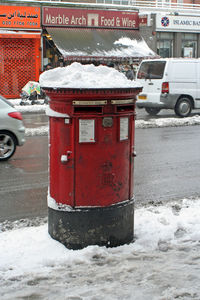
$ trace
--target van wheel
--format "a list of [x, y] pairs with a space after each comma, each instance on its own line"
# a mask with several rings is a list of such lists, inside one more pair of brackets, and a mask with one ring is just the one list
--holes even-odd
[[159, 108], [152, 108], [149, 107], [145, 108], [146, 112], [150, 115], [154, 116], [158, 114], [159, 113], [161, 109]]
[[186, 117], [190, 115], [192, 108], [192, 103], [190, 99], [186, 97], [183, 97], [179, 99], [176, 104], [175, 109], [174, 109], [177, 116], [182, 117]]

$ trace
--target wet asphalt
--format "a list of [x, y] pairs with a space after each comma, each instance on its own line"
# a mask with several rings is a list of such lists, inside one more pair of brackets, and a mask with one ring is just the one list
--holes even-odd
[[[185, 198], [200, 197], [200, 133], [199, 126], [185, 126], [183, 127], [153, 128], [143, 129], [136, 129], [135, 144], [137, 155], [135, 159], [134, 178], [134, 190], [136, 207], [152, 204], [163, 204], [170, 201]], [[18, 148], [13, 158], [6, 162], [1, 162], [0, 167], [0, 222], [7, 220], [17, 220], [25, 218], [46, 217], [47, 213], [48, 170], [48, 136], [35, 136], [33, 137], [28, 137], [24, 146]], [[44, 114], [36, 113], [34, 114], [25, 114], [24, 119], [25, 125], [30, 128], [42, 126], [47, 124], [48, 120]], [[150, 117], [140, 110], [137, 114], [137, 119]], [[167, 118], [174, 117], [174, 113], [166, 111], [161, 115]]]

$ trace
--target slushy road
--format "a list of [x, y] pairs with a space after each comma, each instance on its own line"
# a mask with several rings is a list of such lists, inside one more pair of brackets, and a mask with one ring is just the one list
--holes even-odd
[[[169, 201], [186, 197], [195, 197], [200, 195], [200, 133], [199, 126], [186, 126], [182, 127], [155, 128], [141, 129], [136, 129], [135, 145], [137, 156], [135, 159], [134, 184], [134, 190], [136, 202], [136, 206], [139, 206], [154, 202], [156, 203]], [[0, 221], [9, 220], [15, 220], [25, 218], [43, 217], [47, 215], [48, 168], [48, 136], [35, 136], [33, 137], [28, 137], [24, 146], [18, 148], [13, 158], [6, 162], [0, 163]]]

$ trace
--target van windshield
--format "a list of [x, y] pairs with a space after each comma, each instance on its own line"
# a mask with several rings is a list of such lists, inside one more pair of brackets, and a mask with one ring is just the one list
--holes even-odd
[[143, 62], [140, 67], [138, 71], [137, 78], [140, 79], [162, 79], [163, 77], [164, 70], [166, 62], [164, 61], [150, 61], [148, 62]]

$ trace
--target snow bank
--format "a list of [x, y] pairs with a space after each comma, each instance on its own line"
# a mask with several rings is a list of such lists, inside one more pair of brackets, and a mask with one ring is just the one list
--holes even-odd
[[[155, 128], [170, 127], [185, 126], [200, 125], [200, 116], [196, 114], [196, 116], [185, 118], [168, 118], [152, 119], [147, 121], [141, 120], [136, 120], [135, 123], [135, 127], [136, 129]], [[26, 136], [43, 135], [48, 135], [49, 128], [47, 124], [46, 126], [43, 126], [35, 128], [26, 128], [25, 134]]]
[[94, 246], [90, 246], [84, 249], [75, 251], [67, 249], [60, 243], [52, 239], [48, 234], [46, 225], [35, 227], [18, 228], [0, 233], [0, 300], [29, 299], [41, 299], [45, 300], [64, 299], [79, 299], [86, 300], [99, 299], [111, 300], [115, 299], [144, 300], [200, 299], [199, 284], [200, 280], [199, 263], [200, 231], [200, 220], [199, 216], [200, 206], [200, 198], [195, 199], [184, 199], [164, 206], [140, 208], [135, 210], [135, 243], [114, 248], [109, 248]]
[[196, 115], [192, 117], [182, 118], [167, 118], [151, 119], [147, 121], [141, 120], [136, 120], [135, 125], [136, 128], [155, 128], [170, 127], [185, 126], [200, 125], [200, 115]]
[[85, 65], [75, 62], [70, 65], [66, 67], [60, 67], [53, 69], [47, 71], [41, 74], [39, 80], [41, 87], [69, 88], [121, 88], [142, 87], [139, 83], [127, 79], [126, 76], [113, 68], [104, 66], [99, 66], [97, 67], [92, 64]]
[[41, 113], [45, 112], [47, 105], [43, 104], [39, 104], [35, 105], [27, 105], [23, 106], [19, 105], [15, 105], [15, 107], [19, 112], [24, 113]]

